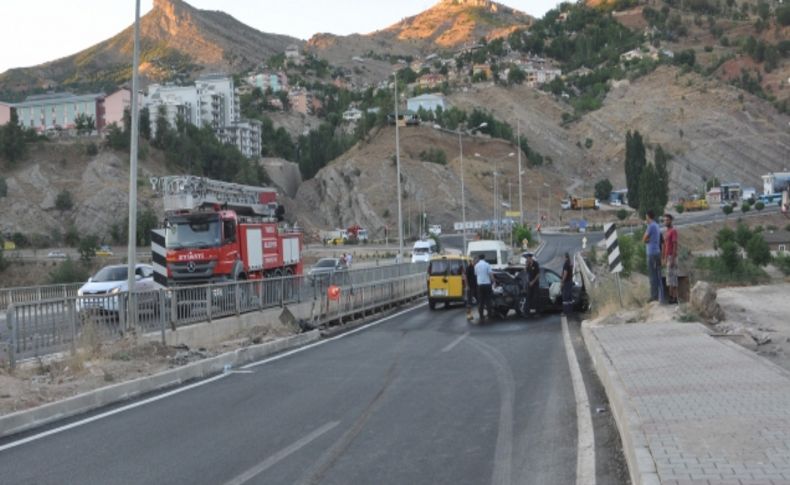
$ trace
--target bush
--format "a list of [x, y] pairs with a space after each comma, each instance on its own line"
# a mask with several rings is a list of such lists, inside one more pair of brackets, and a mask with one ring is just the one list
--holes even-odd
[[436, 163], [442, 165], [447, 165], [447, 156], [443, 149], [431, 147], [427, 151], [423, 151], [419, 154], [420, 160], [427, 162]]
[[514, 238], [519, 245], [525, 239], [527, 240], [529, 245], [532, 245], [534, 239], [533, 238], [532, 232], [529, 227], [520, 225], [516, 225], [513, 230]]
[[790, 254], [783, 254], [775, 257], [772, 263], [786, 275], [790, 275]]
[[88, 269], [69, 258], [68, 258], [56, 267], [49, 275], [49, 282], [52, 284], [64, 284], [82, 282], [86, 281], [90, 275]]
[[608, 200], [611, 194], [613, 187], [611, 183], [608, 179], [602, 179], [595, 184], [595, 197], [600, 200]]
[[57, 196], [55, 202], [55, 207], [59, 210], [64, 211], [73, 209], [73, 198], [71, 194], [68, 190], [62, 190]]
[[88, 235], [80, 239], [78, 248], [80, 255], [80, 260], [87, 262], [91, 261], [96, 255], [96, 251], [99, 247], [98, 242], [98, 237], [92, 235]]
[[98, 153], [98, 147], [95, 143], [91, 142], [86, 147], [86, 151], [87, 155], [92, 156], [96, 156]]
[[733, 213], [733, 207], [730, 205], [726, 205], [722, 207], [722, 211], [725, 215], [729, 215]]
[[745, 249], [747, 245], [753, 236], [753, 232], [743, 223], [738, 223], [734, 234], [735, 236], [735, 240], [739, 246]]
[[761, 201], [759, 201], [755, 203], [754, 207], [757, 211], [761, 211], [764, 210], [765, 206], [765, 204]]
[[743, 202], [742, 207], [741, 205], [741, 210], [744, 214], [749, 212], [751, 209], [751, 204], [748, 202]]
[[624, 220], [628, 217], [628, 211], [625, 209], [619, 209], [616, 214], [619, 220], [623, 221]]
[[680, 214], [684, 213], [685, 209], [684, 205], [682, 204], [677, 204], [675, 207], [676, 212], [679, 214]]
[[772, 259], [769, 246], [765, 241], [762, 234], [757, 233], [753, 234], [746, 246], [746, 251], [750, 261], [754, 264], [761, 267], [766, 266]]

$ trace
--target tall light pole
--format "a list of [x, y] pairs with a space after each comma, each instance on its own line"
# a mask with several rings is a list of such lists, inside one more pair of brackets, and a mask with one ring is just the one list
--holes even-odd
[[138, 143], [139, 117], [138, 92], [138, 81], [140, 38], [140, 0], [136, 0], [135, 8], [134, 46], [133, 59], [131, 103], [131, 134], [130, 157], [129, 190], [128, 246], [127, 251], [128, 268], [127, 280], [128, 290], [130, 295], [134, 292], [135, 286], [136, 251], [136, 219]]
[[401, 170], [400, 161], [399, 136], [399, 115], [398, 111], [399, 105], [398, 90], [397, 69], [394, 74], [395, 94], [395, 122], [396, 144], [396, 157], [397, 185], [398, 220], [398, 234], [399, 242], [398, 261], [403, 263], [403, 252], [404, 246], [403, 231], [402, 208]]
[[[495, 166], [493, 174], [493, 198], [494, 196], [493, 205], [494, 203], [493, 212], [493, 222], [495, 225], [495, 233], [498, 238], [500, 234], [501, 218], [499, 215], [500, 211], [499, 206], [499, 190], [497, 180], [498, 174], [498, 165], [499, 161], [515, 156], [515, 153], [511, 152], [505, 156], [495, 159]], [[481, 154], [475, 152], [475, 157], [479, 158], [483, 158]]]
[[517, 120], [517, 136], [518, 164], [518, 184], [520, 221], [520, 225], [523, 226], [524, 224], [523, 191], [522, 186], [522, 151], [520, 141], [520, 120]]
[[[466, 254], [466, 246], [467, 242], [466, 233], [465, 192], [464, 175], [464, 170], [463, 147], [461, 126], [459, 123], [457, 130], [459, 141], [460, 167], [461, 177], [461, 191], [462, 225], [462, 239], [463, 241], [462, 254]], [[484, 122], [470, 130], [472, 132], [487, 127], [487, 123]]]

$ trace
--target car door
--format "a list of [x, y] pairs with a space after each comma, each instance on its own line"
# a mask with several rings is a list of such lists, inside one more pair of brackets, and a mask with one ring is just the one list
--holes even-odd
[[551, 298], [550, 293], [550, 289], [552, 285], [561, 281], [560, 277], [555, 272], [541, 267], [540, 289], [542, 308], [545, 310], [561, 310], [561, 295], [554, 299]]

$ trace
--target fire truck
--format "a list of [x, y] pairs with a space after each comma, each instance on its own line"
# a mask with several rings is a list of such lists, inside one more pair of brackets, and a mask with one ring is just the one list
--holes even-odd
[[302, 274], [303, 233], [280, 226], [285, 210], [277, 202], [276, 189], [241, 185], [194, 176], [167, 176], [150, 179], [154, 190], [164, 198], [166, 261], [168, 285], [194, 285], [220, 281], [249, 280]]

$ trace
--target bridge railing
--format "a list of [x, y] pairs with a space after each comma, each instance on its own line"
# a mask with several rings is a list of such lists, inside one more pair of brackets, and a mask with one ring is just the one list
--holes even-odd
[[[167, 330], [242, 314], [306, 302], [313, 302], [319, 323], [344, 319], [367, 312], [373, 308], [421, 295], [426, 291], [425, 264], [403, 264], [341, 272], [316, 278], [305, 275], [188, 287], [177, 287], [141, 292], [78, 296], [61, 296], [51, 299], [10, 304], [6, 312], [6, 329], [0, 329], [0, 361], [4, 352], [13, 368], [19, 359], [32, 358], [59, 352], [76, 352], [80, 347], [95, 346], [120, 338], [131, 332], [138, 333], [161, 332], [163, 342]], [[328, 299], [327, 290], [333, 284], [341, 288], [339, 301]]]

